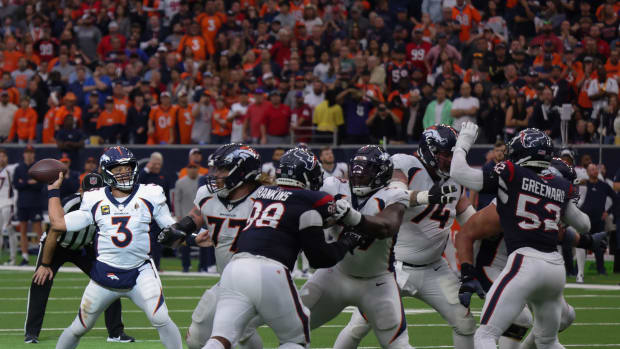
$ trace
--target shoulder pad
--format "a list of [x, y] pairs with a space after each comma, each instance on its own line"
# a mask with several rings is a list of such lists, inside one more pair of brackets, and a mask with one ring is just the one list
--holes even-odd
[[201, 208], [205, 201], [206, 202], [209, 198], [213, 197], [213, 194], [209, 192], [206, 185], [203, 185], [198, 188], [194, 201], [194, 205], [198, 207], [199, 208]]
[[139, 196], [151, 202], [154, 206], [160, 205], [166, 202], [166, 197], [162, 187], [156, 184], [140, 184], [138, 190]]
[[348, 180], [338, 178], [334, 176], [330, 176], [324, 180], [323, 185], [320, 190], [330, 194], [334, 196], [338, 194], [346, 194], [342, 191], [348, 192], [349, 184]]
[[407, 175], [410, 168], [415, 167], [421, 167], [422, 165], [416, 157], [412, 155], [404, 154], [400, 153], [392, 156], [391, 158], [394, 165], [394, 170], [400, 170]]
[[103, 188], [98, 188], [94, 189], [84, 192], [82, 199], [81, 208], [82, 209], [90, 210], [91, 207], [96, 203], [106, 198], [105, 191], [104, 193], [105, 187], [101, 187]]
[[410, 201], [410, 196], [408, 191], [401, 189], [389, 187], [385, 187], [377, 192], [374, 196], [375, 198], [380, 199], [384, 201], [386, 207], [396, 203], [402, 203], [405, 207], [409, 207]]

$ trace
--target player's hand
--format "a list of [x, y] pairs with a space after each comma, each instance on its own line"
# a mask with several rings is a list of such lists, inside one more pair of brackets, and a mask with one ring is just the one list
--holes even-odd
[[597, 233], [591, 234], [592, 242], [592, 249], [593, 251], [597, 251], [599, 249], [603, 250], [602, 251], [606, 250], [608, 244], [607, 239], [607, 232], [601, 232]]
[[209, 236], [209, 232], [208, 230], [204, 230], [195, 236], [195, 242], [197, 246], [202, 247], [208, 247], [213, 246], [213, 243]]
[[432, 188], [428, 192], [428, 204], [447, 204], [452, 202], [456, 200], [456, 196], [452, 195], [451, 194], [457, 191], [457, 186], [452, 184], [444, 185], [434, 184]]
[[336, 200], [336, 209], [335, 218], [340, 221], [344, 224], [350, 226], [355, 226], [359, 224], [363, 215], [359, 211], [355, 210], [347, 200], [343, 199]]
[[365, 237], [358, 233], [351, 231], [344, 231], [339, 238], [339, 242], [347, 248], [351, 254], [353, 254], [353, 250], [357, 247], [365, 243]]
[[176, 247], [176, 243], [181, 240], [185, 239], [187, 234], [176, 226], [176, 224], [174, 224], [169, 227], [165, 228], [159, 233], [157, 241], [161, 244], [167, 246], [172, 247]]
[[33, 279], [34, 283], [41, 286], [45, 284], [48, 280], [52, 280], [53, 276], [53, 272], [51, 268], [43, 266], [39, 266], [35, 272], [33, 276]]
[[461, 266], [461, 284], [458, 295], [460, 303], [469, 309], [471, 298], [474, 292], [478, 294], [479, 298], [484, 299], [486, 295], [479, 281], [475, 278], [474, 273], [474, 266], [468, 263], [463, 263]]
[[52, 184], [48, 185], [47, 189], [50, 190], [56, 189], [60, 189], [64, 177], [64, 173], [61, 171], [60, 173], [59, 171], [58, 179], [53, 182]]
[[475, 123], [471, 122], [465, 122], [462, 126], [457, 139], [456, 144], [456, 148], [461, 148], [467, 153], [471, 147], [471, 145], [475, 143], [478, 133], [478, 127]]

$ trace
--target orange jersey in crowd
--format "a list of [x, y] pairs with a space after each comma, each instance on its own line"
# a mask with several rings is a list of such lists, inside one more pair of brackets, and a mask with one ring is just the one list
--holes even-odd
[[125, 98], [114, 98], [114, 108], [119, 111], [124, 115], [126, 116], [129, 109], [131, 105], [128, 98], [124, 97]]
[[104, 110], [98, 115], [97, 121], [96, 128], [99, 129], [103, 127], [111, 126], [120, 124], [123, 125], [125, 124], [126, 118], [124, 114], [120, 111], [114, 108], [111, 112]]
[[18, 68], [18, 60], [25, 55], [21, 52], [16, 50], [11, 50], [13, 51], [4, 51], [3, 54], [4, 59], [3, 61], [3, 65], [2, 69], [8, 72], [12, 72]]
[[618, 61], [615, 65], [611, 63], [609, 59], [607, 59], [607, 61], [604, 66], [606, 70], [609, 77], [615, 77], [618, 75], [620, 75], [620, 61]]
[[466, 4], [462, 10], [460, 10], [456, 7], [452, 7], [452, 18], [460, 23], [461, 29], [459, 36], [459, 40], [462, 42], [467, 42], [469, 39], [471, 34], [470, 32], [473, 26], [473, 22], [480, 23], [481, 19], [482, 19], [480, 14], [472, 5]]
[[[199, 176], [203, 176], [207, 174], [208, 174], [208, 169], [204, 167], [200, 166], [198, 170], [199, 170]], [[181, 169], [178, 175], [179, 180], [180, 179], [187, 175], [187, 168], [185, 167]]]
[[229, 108], [224, 108], [220, 109], [214, 111], [212, 119], [212, 133], [216, 135], [223, 136], [227, 136], [231, 134], [232, 126], [232, 122], [226, 122], [226, 126], [222, 126], [217, 120], [226, 120], [229, 113]]
[[198, 21], [200, 25], [202, 33], [206, 43], [207, 52], [212, 56], [215, 52], [215, 39], [217, 34], [223, 23], [221, 17], [217, 13], [211, 16], [207, 15], [203, 15]]
[[73, 108], [70, 112], [64, 104], [63, 106], [59, 107], [56, 113], [55, 114], [55, 124], [58, 128], [59, 127], [64, 123], [64, 120], [67, 115], [72, 114], [75, 122], [77, 123], [78, 127], [81, 127], [81, 117], [82, 113], [81, 108], [77, 106], [73, 106]]
[[153, 123], [155, 128], [155, 132], [153, 136], [153, 141], [158, 144], [164, 142], [168, 144], [172, 143], [173, 139], [173, 135], [172, 131], [176, 121], [175, 118], [176, 110], [176, 106], [171, 106], [166, 109], [159, 105], [152, 108], [150, 113], [149, 118]]
[[55, 136], [55, 114], [58, 108], [54, 107], [49, 109], [45, 115], [43, 122], [42, 137], [42, 143], [45, 144], [55, 143], [54, 134]]
[[178, 105], [176, 116], [177, 125], [179, 134], [179, 144], [191, 144], [191, 133], [194, 123], [194, 118], [192, 114], [193, 104], [189, 104], [188, 106], [184, 108]]
[[197, 60], [205, 60], [207, 56], [207, 44], [205, 38], [199, 35], [194, 36], [188, 35], [184, 35], [181, 39], [179, 43], [178, 50], [179, 54], [183, 52], [187, 46], [191, 47], [193, 54], [193, 58]]
[[33, 108], [28, 107], [27, 109], [20, 108], [14, 113], [13, 117], [13, 121], [9, 135], [8, 139], [13, 140], [16, 134], [19, 140], [34, 140], [36, 132], [37, 114]]
[[380, 102], [384, 102], [385, 100], [383, 95], [380, 89], [377, 85], [371, 84], [358, 84], [354, 86], [356, 87], [363, 90], [363, 94], [366, 96], [379, 100]]
[[17, 107], [19, 104], [20, 94], [18, 90], [14, 87], [10, 87], [6, 89], [0, 89], [0, 92], [2, 92], [6, 91], [9, 97], [9, 102], [16, 105]]
[[[564, 65], [562, 61], [561, 55], [557, 53], [552, 53], [552, 64], [553, 66], [558, 65], [563, 67]], [[537, 56], [536, 56], [532, 64], [532, 66], [541, 66], [543, 65], [544, 55], [539, 55]]]

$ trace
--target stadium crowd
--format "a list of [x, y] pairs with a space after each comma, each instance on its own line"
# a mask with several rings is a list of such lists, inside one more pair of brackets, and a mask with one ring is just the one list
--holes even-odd
[[0, 9], [0, 68], [0, 141], [32, 143], [63, 143], [68, 135], [91, 144], [216, 144], [239, 141], [267, 144], [306, 142], [332, 142], [336, 132], [338, 142], [363, 144], [377, 141], [416, 143], [424, 127], [437, 123], [451, 124], [458, 130], [464, 121], [476, 121], [481, 127], [483, 144], [506, 139], [528, 126], [540, 128], [557, 140], [561, 139], [561, 112], [569, 109], [568, 143], [618, 143], [618, 80], [620, 76], [620, 52], [617, 43], [620, 5], [616, 1], [450, 0], [426, 0], [422, 1], [296, 0], [185, 1], [175, 0], [3, 0]]

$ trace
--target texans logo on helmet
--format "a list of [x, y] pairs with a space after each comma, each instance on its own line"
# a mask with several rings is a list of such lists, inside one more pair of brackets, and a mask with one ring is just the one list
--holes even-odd
[[293, 155], [302, 161], [306, 170], [312, 170], [316, 165], [316, 157], [310, 154], [305, 151], [298, 151], [293, 153]]

